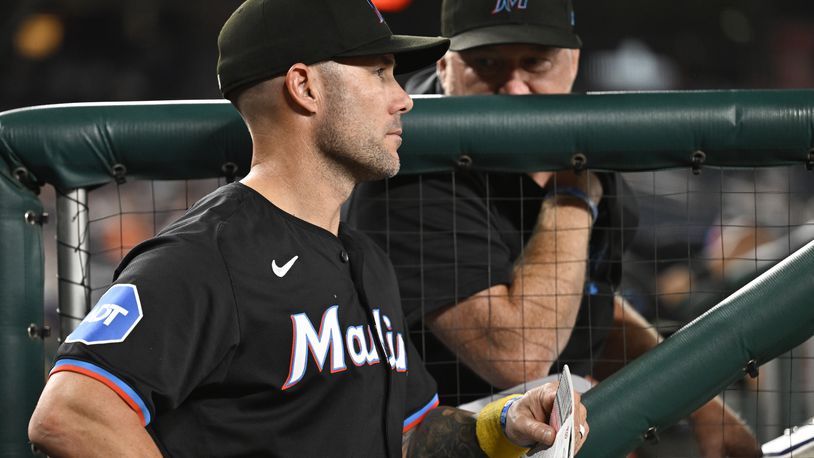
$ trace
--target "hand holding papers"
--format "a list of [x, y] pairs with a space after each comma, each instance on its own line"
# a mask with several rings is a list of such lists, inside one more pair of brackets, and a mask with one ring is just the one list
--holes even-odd
[[576, 408], [573, 384], [569, 367], [565, 365], [559, 379], [559, 384], [550, 417], [549, 423], [554, 429], [556, 433], [554, 444], [546, 449], [544, 445], [539, 445], [528, 452], [527, 456], [535, 458], [574, 458], [579, 443], [587, 433], [585, 426], [580, 422], [575, 425], [575, 417], [574, 413]]

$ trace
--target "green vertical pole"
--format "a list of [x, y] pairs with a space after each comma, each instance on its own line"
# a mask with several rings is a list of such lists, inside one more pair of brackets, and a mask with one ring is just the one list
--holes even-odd
[[[0, 456], [7, 457], [32, 456], [27, 436], [27, 424], [44, 384], [44, 347], [42, 339], [36, 336], [36, 331], [43, 326], [43, 300], [44, 264], [41, 226], [38, 220], [42, 214], [42, 205], [34, 193], [19, 184], [0, 163], [0, 240], [0, 366], [3, 374], [0, 378]], [[29, 328], [32, 323], [37, 326], [31, 330], [35, 337], [29, 336]]]

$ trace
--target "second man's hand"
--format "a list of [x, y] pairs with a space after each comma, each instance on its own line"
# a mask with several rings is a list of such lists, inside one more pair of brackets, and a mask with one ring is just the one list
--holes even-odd
[[[558, 383], [548, 383], [529, 391], [511, 405], [507, 413], [505, 433], [508, 439], [518, 446], [527, 447], [539, 444], [550, 446], [554, 443], [556, 433], [549, 423], [552, 410], [558, 387]], [[589, 427], [587, 421], [587, 410], [581, 402], [581, 394], [574, 392], [574, 399], [575, 410], [574, 415], [574, 428], [583, 433], [577, 435], [575, 454], [588, 437]]]

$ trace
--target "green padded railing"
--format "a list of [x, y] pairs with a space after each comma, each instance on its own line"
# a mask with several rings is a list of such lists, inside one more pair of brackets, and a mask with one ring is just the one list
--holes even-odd
[[[814, 91], [733, 91], [567, 95], [562, 96], [419, 98], [412, 112], [404, 116], [404, 143], [401, 149], [402, 173], [419, 173], [469, 167], [493, 171], [556, 170], [575, 166], [622, 171], [708, 166], [755, 167], [795, 164], [814, 166]], [[0, 112], [0, 329], [2, 336], [0, 367], [14, 368], [10, 376], [0, 378], [0, 455], [26, 456], [25, 426], [42, 385], [42, 341], [27, 337], [29, 323], [42, 324], [42, 237], [40, 225], [26, 223], [24, 213], [31, 211], [35, 218], [43, 211], [33, 191], [47, 182], [64, 191], [101, 185], [119, 178], [150, 179], [192, 179], [244, 174], [248, 170], [251, 148], [248, 132], [237, 113], [224, 100], [53, 105]], [[585, 451], [590, 456], [611, 456], [636, 444], [644, 427], [663, 425], [717, 392], [738, 376], [747, 356], [755, 356], [759, 362], [792, 346], [790, 341], [779, 342], [771, 350], [752, 352], [752, 339], [761, 335], [744, 333], [742, 342], [726, 340], [737, 357], [714, 372], [691, 361], [685, 355], [733, 333], [731, 327], [743, 328], [746, 324], [727, 321], [716, 312], [704, 319], [722, 327], [711, 334], [704, 320], [667, 341], [655, 354], [628, 367], [585, 397], [591, 408], [592, 435]], [[665, 373], [673, 366], [681, 366], [682, 381], [694, 380], [667, 396], [676, 386], [654, 383], [653, 374]], [[802, 296], [814, 290], [809, 281], [781, 286]], [[749, 295], [740, 295], [733, 303], [749, 302]], [[810, 325], [810, 318], [800, 316], [803, 325]], [[759, 314], [750, 326], [762, 324]], [[623, 405], [625, 416], [616, 414]]]
[[584, 401], [588, 409], [591, 434], [579, 456], [601, 458], [623, 456], [642, 442], [645, 434], [650, 428], [663, 429], [700, 407], [704, 402], [743, 376], [752, 361], [754, 371], [760, 365], [799, 345], [814, 335], [814, 308], [811, 298], [814, 293], [814, 241], [812, 241], [680, 330], [660, 345], [632, 362], [585, 394]]
[[[400, 151], [404, 174], [449, 170], [461, 163], [484, 170], [503, 171], [553, 170], [571, 167], [574, 155], [581, 154], [589, 168], [621, 171], [692, 167], [695, 152], [701, 165], [736, 167], [785, 165], [806, 162], [814, 145], [814, 90], [635, 93], [518, 97], [506, 96], [427, 98], [418, 99], [412, 112], [404, 116], [404, 142]], [[0, 157], [6, 158], [12, 168], [25, 167], [37, 181], [66, 189], [95, 186], [112, 180], [121, 164], [129, 177], [156, 179], [178, 179], [222, 176], [230, 163], [238, 166], [237, 174], [246, 173], [250, 158], [250, 137], [240, 117], [226, 101], [184, 101], [55, 105], [0, 112]]]

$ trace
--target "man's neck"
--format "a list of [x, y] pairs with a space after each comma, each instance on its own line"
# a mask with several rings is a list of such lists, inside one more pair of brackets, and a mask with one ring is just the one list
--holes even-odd
[[298, 218], [320, 227], [337, 236], [338, 233], [341, 206], [353, 191], [354, 183], [345, 177], [338, 177], [317, 160], [317, 156], [310, 153], [304, 154], [295, 154], [291, 152], [278, 152], [265, 156], [275, 158], [253, 162], [250, 172], [241, 182], [262, 195], [280, 209]]

